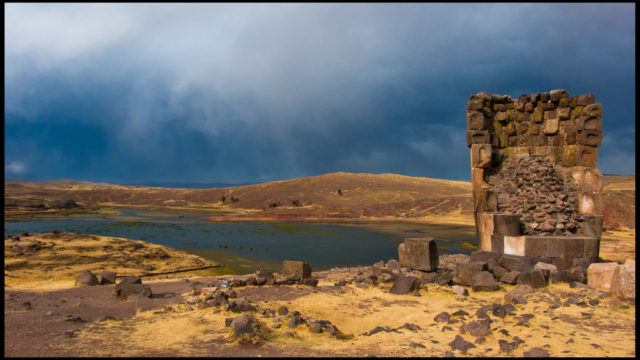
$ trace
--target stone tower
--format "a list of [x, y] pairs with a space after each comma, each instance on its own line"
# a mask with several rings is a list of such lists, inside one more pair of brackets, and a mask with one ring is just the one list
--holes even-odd
[[565, 90], [553, 90], [549, 92], [520, 96], [514, 100], [510, 96], [480, 93], [470, 96], [467, 105], [467, 146], [470, 147], [474, 209], [479, 250], [536, 258], [554, 264], [560, 269], [570, 268], [575, 261], [592, 262], [598, 257], [603, 218], [601, 211], [602, 177], [597, 168], [597, 153], [602, 141], [602, 107], [592, 94], [571, 97]]

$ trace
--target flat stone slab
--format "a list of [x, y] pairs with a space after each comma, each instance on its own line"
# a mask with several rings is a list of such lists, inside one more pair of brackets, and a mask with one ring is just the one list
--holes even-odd
[[504, 236], [504, 254], [534, 257], [549, 257], [570, 259], [579, 258], [592, 258], [598, 256], [599, 243], [599, 239], [594, 237], [582, 236], [539, 236], [526, 235], [522, 236]]

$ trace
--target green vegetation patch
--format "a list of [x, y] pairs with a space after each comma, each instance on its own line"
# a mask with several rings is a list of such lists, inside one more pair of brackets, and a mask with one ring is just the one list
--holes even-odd
[[278, 272], [282, 270], [282, 262], [272, 260], [254, 259], [240, 256], [228, 251], [188, 248], [180, 249], [213, 261], [218, 264], [224, 264], [224, 266], [215, 268], [220, 269], [226, 268], [234, 274], [247, 274], [255, 272], [260, 269], [274, 272]]
[[478, 247], [474, 245], [469, 243], [464, 242], [460, 244], [461, 247], [469, 249], [476, 250], [477, 248]]

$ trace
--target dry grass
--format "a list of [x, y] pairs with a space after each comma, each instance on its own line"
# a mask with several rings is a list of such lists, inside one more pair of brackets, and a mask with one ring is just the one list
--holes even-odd
[[603, 232], [600, 245], [600, 257], [606, 260], [619, 262], [623, 262], [627, 259], [635, 259], [636, 249], [636, 233], [635, 229], [626, 229], [624, 230], [612, 230]]
[[[350, 286], [345, 294], [314, 293], [291, 301], [273, 301], [259, 306], [275, 309], [282, 305], [316, 319], [329, 320], [345, 334], [354, 336], [348, 339], [337, 339], [325, 333], [313, 334], [303, 325], [293, 330], [285, 327], [273, 330], [273, 337], [264, 346], [264, 351], [277, 349], [279, 355], [296, 354], [303, 350], [306, 356], [329, 353], [335, 356], [365, 356], [369, 354], [380, 356], [442, 356], [452, 348], [448, 345], [458, 333], [459, 323], [449, 325], [454, 331], [442, 331], [443, 323], [436, 323], [433, 318], [442, 311], [453, 312], [462, 309], [473, 315], [482, 304], [502, 303], [504, 291], [472, 293], [465, 302], [457, 300], [455, 295], [438, 286], [430, 286], [427, 291], [421, 290], [421, 297], [391, 294], [378, 288], [361, 289]], [[527, 326], [515, 326], [516, 320], [511, 316], [501, 319], [493, 316], [492, 333], [486, 337], [486, 342], [469, 350], [465, 356], [507, 356], [499, 350], [498, 340], [512, 340], [515, 335], [526, 342], [508, 356], [523, 357], [523, 352], [534, 347], [545, 347], [552, 356], [592, 357], [597, 356], [635, 356], [635, 307], [621, 307], [602, 304], [594, 308], [583, 308], [575, 305], [551, 310], [544, 299], [564, 292], [578, 295], [581, 291], [564, 284], [550, 286], [548, 294], [539, 290], [526, 305], [517, 305], [518, 314], [529, 313], [536, 314]], [[91, 325], [74, 338], [61, 345], [71, 349], [79, 356], [93, 354], [100, 356], [143, 356], [147, 354], [170, 354], [174, 356], [214, 356], [218, 354], [240, 351], [244, 348], [229, 338], [229, 330], [224, 328], [224, 318], [237, 315], [211, 308], [187, 312], [156, 314], [151, 311], [144, 312], [130, 320]], [[419, 331], [382, 332], [367, 337], [362, 334], [378, 326], [398, 327], [408, 322], [422, 327]], [[295, 331], [296, 337], [289, 340], [278, 336], [286, 331]], [[266, 319], [256, 314], [259, 319], [269, 326], [275, 323], [272, 318]], [[467, 333], [460, 336], [473, 343], [475, 338]], [[425, 348], [408, 346], [412, 342], [422, 344]], [[499, 329], [508, 329], [509, 336], [499, 333]], [[583, 313], [591, 314], [588, 321]], [[456, 351], [456, 356], [464, 355]]]
[[[167, 272], [216, 265], [215, 263], [191, 254], [172, 248], [140, 241], [121, 238], [65, 233], [56, 236], [50, 233], [44, 233], [27, 236], [22, 236], [20, 241], [5, 240], [5, 287], [10, 288], [51, 290], [72, 287], [75, 279], [82, 271], [88, 270], [97, 275], [101, 270], [114, 271], [120, 276]], [[155, 270], [145, 270], [143, 266], [152, 266]]]

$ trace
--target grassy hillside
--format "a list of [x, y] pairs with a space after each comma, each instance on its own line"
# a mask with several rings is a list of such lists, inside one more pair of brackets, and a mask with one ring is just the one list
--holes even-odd
[[[389, 174], [359, 174], [339, 172], [324, 175], [235, 187], [203, 189], [178, 189], [70, 181], [24, 182], [5, 182], [5, 213], [13, 213], [59, 211], [80, 211], [94, 207], [118, 205], [154, 207], [194, 208], [212, 210], [212, 215], [237, 218], [308, 219], [318, 218], [333, 219], [387, 218], [423, 220], [434, 216], [456, 218], [472, 223], [472, 211], [471, 182], [445, 180]], [[620, 227], [635, 228], [635, 176], [616, 176], [606, 175], [604, 179], [603, 208], [607, 227]]]

